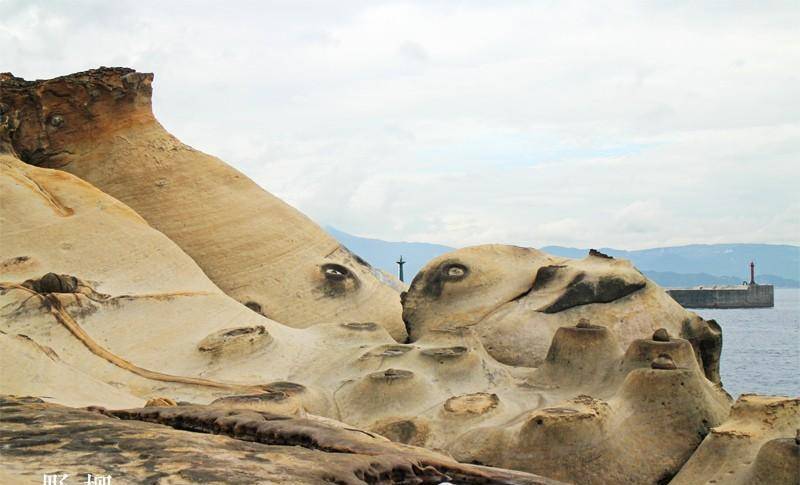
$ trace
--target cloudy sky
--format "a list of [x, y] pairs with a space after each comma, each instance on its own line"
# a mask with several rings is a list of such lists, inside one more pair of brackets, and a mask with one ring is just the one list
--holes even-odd
[[735, 242], [800, 243], [800, 2], [697, 2], [437, 1], [403, 2], [359, 1], [31, 1], [0, 0], [0, 69], [27, 78], [46, 78], [100, 66], [128, 66], [155, 74], [154, 111], [165, 127], [188, 144], [219, 156], [319, 222], [356, 234], [392, 240], [429, 241], [459, 246], [488, 242], [631, 248], [696, 243]]

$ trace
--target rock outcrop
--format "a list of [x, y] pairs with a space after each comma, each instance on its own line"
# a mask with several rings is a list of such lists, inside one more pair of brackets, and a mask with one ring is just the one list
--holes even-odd
[[[42, 399], [2, 398], [2, 480], [7, 476], [41, 479], [41, 474], [86, 465], [79, 473], [113, 474], [134, 482], [258, 481], [364, 483], [550, 483], [530, 473], [575, 483], [696, 483], [793, 483], [793, 428], [797, 428], [797, 399], [743, 396], [729, 415], [731, 400], [719, 383], [720, 328], [682, 309], [628, 263], [595, 253], [580, 261], [552, 257], [536, 250], [496, 245], [459, 250], [428, 263], [402, 299], [410, 341], [405, 341], [385, 319], [365, 317], [399, 312], [399, 300], [387, 303], [376, 285], [371, 302], [359, 291], [378, 282], [364, 265], [344, 268], [342, 248], [317, 260], [316, 227], [271, 196], [246, 189], [251, 183], [217, 160], [180, 145], [159, 127], [149, 111], [149, 77], [126, 70], [102, 70], [36, 83], [5, 77], [0, 125], [0, 351], [0, 395], [38, 396]], [[285, 300], [290, 315], [316, 315], [317, 321], [285, 325], [255, 300], [225, 288], [191, 252], [197, 248], [238, 254], [238, 217], [216, 220], [229, 233], [210, 240], [191, 205], [174, 197], [192, 197], [198, 186], [211, 192], [239, 187], [252, 199], [272, 200], [274, 211], [251, 216], [258, 227], [292, 219], [262, 254], [245, 228], [247, 258], [265, 256], [283, 248], [299, 257], [297, 270], [324, 278], [323, 287], [289, 277], [299, 296], [260, 286], [278, 307]], [[167, 176], [177, 194], [153, 192], [147, 181]], [[222, 203], [230, 213], [241, 202], [246, 212], [256, 210], [233, 196]], [[106, 192], [106, 187], [143, 208], [146, 216]], [[82, 134], [88, 125], [98, 131], [97, 147]], [[169, 140], [170, 154], [152, 150], [158, 140]], [[192, 171], [178, 170], [179, 162], [197, 164]], [[195, 229], [172, 227], [189, 220]], [[226, 176], [240, 181], [221, 188]], [[99, 188], [68, 171], [101, 183]], [[294, 222], [305, 235], [293, 238]], [[87, 466], [86, 452], [97, 459]], [[291, 308], [302, 300], [308, 308]]]
[[733, 406], [729, 419], [711, 431], [697, 450], [671, 483], [675, 485], [690, 485], [698, 483], [710, 483], [740, 485], [795, 484], [800, 483], [800, 398], [769, 397], [746, 394], [740, 397]]
[[624, 349], [635, 340], [648, 336], [662, 326], [672, 334], [690, 340], [706, 377], [719, 384], [719, 359], [722, 343], [721, 329], [714, 321], [706, 321], [681, 307], [666, 292], [644, 276], [627, 261], [614, 259], [595, 251], [582, 260], [555, 257], [534, 249], [499, 245], [486, 245], [461, 249], [441, 256], [429, 262], [418, 274], [403, 297], [403, 316], [412, 340], [434, 329], [470, 327], [475, 329], [490, 355], [507, 364], [537, 367], [544, 362], [552, 338], [560, 327], [569, 326], [584, 319], [607, 327]]
[[[640, 483], [677, 471], [710, 426], [718, 425], [727, 415], [728, 397], [703, 376], [688, 341], [676, 339], [637, 342], [623, 355], [612, 331], [580, 321], [555, 333], [548, 358], [539, 369], [514, 368], [494, 360], [470, 328], [428, 330], [412, 344], [399, 344], [379, 325], [370, 322], [320, 324], [304, 329], [289, 328], [251, 311], [221, 292], [182, 250], [120, 202], [66, 172], [35, 167], [5, 155], [0, 180], [4, 209], [0, 245], [12, 256], [1, 263], [0, 303], [4, 346], [11, 350], [4, 358], [28, 361], [1, 383], [4, 393], [44, 395], [57, 402], [78, 406], [131, 407], [146, 403], [192, 402], [218, 409], [241, 409], [295, 416], [319, 415], [420, 446], [448, 451], [461, 460], [512, 467], [574, 481], [576, 476], [562, 474], [570, 460], [589, 459], [598, 448], [592, 440], [599, 435], [609, 444], [606, 461], [615, 465], [615, 475]], [[588, 434], [580, 427], [562, 429], [559, 420], [543, 420], [540, 428], [553, 436], [571, 436], [569, 443], [525, 438], [531, 430], [520, 423], [535, 422], [551, 408], [562, 409], [565, 416], [583, 412], [574, 397], [592, 393], [598, 407], [607, 410], [599, 418], [600, 435]], [[631, 412], [643, 423], [661, 420], [660, 441], [675, 443], [661, 453], [636, 461], [636, 471], [620, 448], [652, 434], [648, 427], [622, 427], [618, 420]], [[594, 472], [576, 468], [585, 483], [603, 483], [610, 470], [596, 466]], [[541, 443], [561, 452], [528, 460], [513, 458], [536, 452]], [[676, 369], [650, 369], [663, 354], [668, 354]], [[664, 417], [662, 405], [644, 406], [655, 395], [662, 396], [671, 412]]]
[[182, 248], [223, 291], [255, 311], [290, 326], [302, 328], [322, 322], [374, 321], [384, 326], [397, 341], [406, 338], [397, 291], [385, 275], [343, 247], [316, 224], [224, 162], [181, 143], [158, 123], [151, 110], [152, 75], [123, 68], [103, 68], [43, 81], [26, 81], [9, 74], [0, 74], [0, 104], [10, 144], [24, 162], [41, 167], [56, 168], [74, 174], [126, 204]]

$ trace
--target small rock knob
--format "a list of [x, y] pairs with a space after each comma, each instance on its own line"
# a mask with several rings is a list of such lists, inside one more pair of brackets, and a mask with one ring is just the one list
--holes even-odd
[[654, 333], [652, 337], [652, 340], [659, 342], [669, 342], [670, 340], [670, 336], [668, 332], [665, 328], [658, 328]]
[[75, 277], [68, 275], [60, 275], [51, 272], [46, 274], [37, 281], [34, 282], [34, 290], [40, 293], [74, 293], [78, 291], [78, 283]]
[[145, 404], [144, 407], [172, 407], [177, 406], [177, 403], [173, 400], [167, 397], [157, 397], [149, 399]]
[[591, 328], [591, 324], [589, 320], [585, 318], [581, 318], [576, 325], [577, 328]]
[[661, 353], [651, 364], [652, 369], [667, 370], [671, 370], [678, 369], [674, 361], [669, 354]]

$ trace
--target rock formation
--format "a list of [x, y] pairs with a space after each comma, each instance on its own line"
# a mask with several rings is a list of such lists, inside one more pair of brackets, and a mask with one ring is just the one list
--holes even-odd
[[432, 329], [469, 327], [475, 329], [490, 354], [498, 360], [511, 365], [540, 366], [544, 361], [552, 338], [560, 327], [569, 326], [583, 319], [608, 327], [623, 348], [662, 327], [672, 334], [690, 340], [707, 378], [719, 383], [719, 358], [722, 343], [721, 330], [715, 322], [704, 320], [683, 308], [667, 295], [665, 291], [644, 276], [627, 261], [614, 259], [596, 251], [581, 260], [555, 257], [534, 249], [499, 245], [485, 245], [458, 250], [433, 259], [420, 271], [403, 297], [403, 316], [412, 340]]
[[800, 398], [767, 397], [747, 394], [741, 396], [734, 405], [729, 418], [720, 426], [713, 429], [690, 459], [671, 483], [675, 485], [689, 485], [699, 483], [712, 483], [737, 485], [778, 484], [800, 484]]
[[[138, 482], [168, 477], [173, 482], [268, 480], [289, 482], [408, 483], [551, 483], [535, 475], [576, 483], [693, 483], [704, 480], [735, 484], [757, 482], [791, 483], [798, 400], [745, 396], [730, 410], [730, 398], [719, 385], [720, 328], [681, 308], [627, 262], [594, 253], [582, 261], [553, 257], [535, 250], [496, 245], [463, 249], [430, 261], [402, 298], [409, 342], [382, 315], [399, 315], [400, 296], [386, 304], [386, 288], [360, 262], [342, 270], [350, 253], [336, 245], [333, 254], [319, 256], [317, 227], [221, 163], [175, 142], [153, 119], [149, 109], [149, 77], [126, 70], [102, 70], [32, 84], [6, 75], [3, 85], [0, 127], [0, 338], [0, 394], [42, 397], [0, 399], [3, 472], [41, 480], [42, 470], [69, 470], [84, 464], [86, 452], [97, 458], [84, 473], [109, 473]], [[300, 296], [258, 282], [261, 300], [231, 288], [208, 267], [226, 261], [208, 256], [229, 251], [232, 276], [239, 261], [276, 261], [280, 281], [283, 249], [309, 278], [285, 280]], [[234, 186], [248, 193], [248, 204], [234, 197], [220, 202], [231, 215], [241, 203], [257, 232], [238, 226], [243, 220], [211, 210], [216, 202], [193, 190], [226, 191]], [[311, 316], [316, 320], [284, 322], [262, 306], [269, 296], [271, 309], [286, 303], [288, 317]], [[159, 193], [150, 182], [163, 177], [177, 194]], [[99, 130], [97, 147], [81, 133], [89, 126]], [[202, 222], [192, 207], [218, 214]], [[170, 141], [168, 153], [161, 153], [155, 140]], [[175, 197], [205, 200], [196, 207]], [[178, 171], [178, 162], [201, 168]], [[271, 230], [263, 246], [253, 241]], [[217, 223], [222, 235], [206, 234]], [[73, 109], [85, 102], [87, 115]], [[246, 244], [234, 237], [241, 228]]]
[[373, 321], [385, 326], [398, 341], [406, 338], [397, 293], [388, 277], [349, 251], [301, 213], [259, 187], [253, 181], [220, 160], [184, 145], [158, 123], [151, 110], [152, 75], [122, 68], [103, 68], [44, 81], [26, 81], [8, 74], [0, 74], [0, 109], [7, 120], [10, 144], [25, 163], [71, 172], [126, 204], [182, 248], [223, 291], [250, 308], [282, 323], [300, 328], [323, 322]]

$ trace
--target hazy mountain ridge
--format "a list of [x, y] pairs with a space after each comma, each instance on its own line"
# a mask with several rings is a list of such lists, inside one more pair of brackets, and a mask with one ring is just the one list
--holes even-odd
[[394, 242], [356, 236], [352, 235], [329, 226], [325, 226], [324, 229], [346, 247], [375, 266], [393, 275], [398, 275], [398, 266], [396, 262], [401, 255], [407, 263], [404, 265], [405, 281], [410, 282], [415, 274], [431, 259], [440, 255], [454, 250], [455, 248], [438, 244], [414, 242]]
[[[756, 265], [756, 281], [761, 283], [795, 287], [800, 286], [800, 247], [789, 245], [757, 244], [711, 244], [707, 245], [691, 245], [628, 251], [600, 247], [600, 251], [615, 257], [631, 260], [636, 266], [657, 282], [665, 286], [693, 286], [699, 284], [739, 284], [743, 281], [749, 281], [749, 262], [754, 261]], [[546, 252], [567, 257], [583, 257], [588, 250], [584, 249], [555, 246], [547, 246], [540, 249]], [[684, 278], [675, 278], [679, 274]]]
[[[756, 281], [763, 284], [770, 284], [780, 287], [800, 287], [800, 247], [789, 245], [757, 244], [710, 244], [679, 246], [628, 251], [609, 248], [599, 248], [602, 252], [617, 257], [630, 260], [650, 278], [665, 287], [688, 287], [700, 285], [735, 285], [749, 280], [749, 261], [756, 261]], [[396, 276], [398, 272], [396, 261], [402, 255], [405, 261], [405, 281], [409, 282], [418, 271], [431, 259], [456, 249], [445, 245], [417, 242], [396, 242], [356, 236], [326, 225], [326, 230], [344, 245], [377, 267]], [[573, 258], [584, 258], [589, 249], [554, 246], [544, 246], [542, 250], [551, 254]]]
[[[710, 286], [715, 285], [719, 286], [740, 285], [746, 280], [731, 276], [718, 276], [705, 273], [685, 274], [670, 272], [664, 272], [644, 270], [643, 273], [649, 278], [666, 288], [682, 288], [700, 286]], [[761, 275], [757, 278], [757, 282], [761, 284], [769, 284], [777, 287], [790, 288], [800, 288], [800, 281], [784, 278], [774, 275]]]

